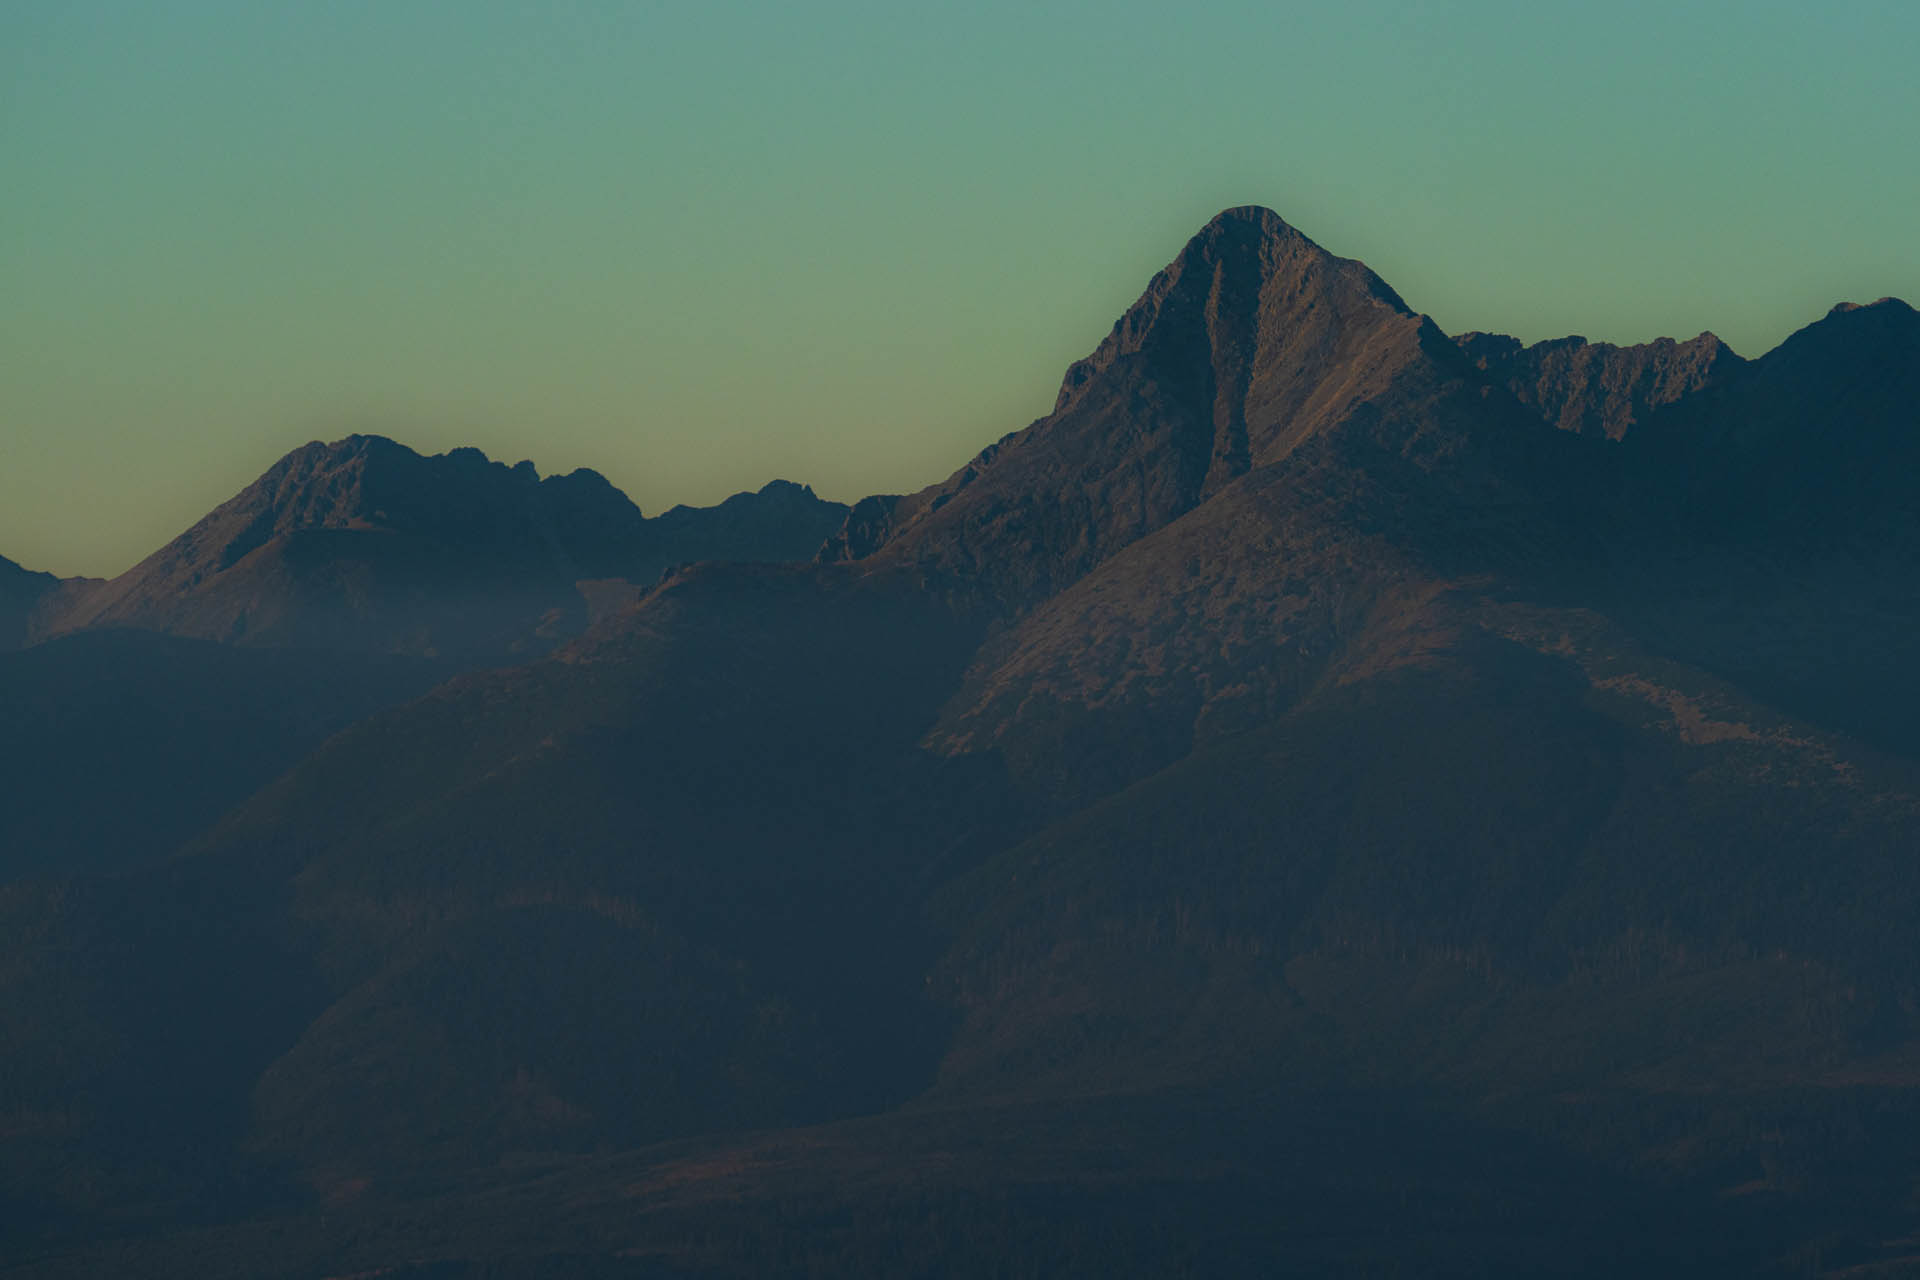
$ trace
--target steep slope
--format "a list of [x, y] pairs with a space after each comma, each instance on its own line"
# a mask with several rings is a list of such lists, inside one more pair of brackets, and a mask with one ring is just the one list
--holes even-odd
[[1738, 372], [1746, 362], [1710, 332], [1680, 342], [1667, 338], [1627, 347], [1591, 342], [1578, 335], [1526, 345], [1506, 335], [1472, 332], [1454, 339], [1474, 363], [1557, 429], [1619, 441], [1651, 414]]

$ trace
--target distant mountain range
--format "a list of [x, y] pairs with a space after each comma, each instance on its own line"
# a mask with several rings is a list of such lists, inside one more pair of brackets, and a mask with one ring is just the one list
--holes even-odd
[[1753, 361], [1708, 335], [1635, 347], [1443, 333], [1361, 263], [1332, 255], [1266, 209], [1236, 208], [1202, 228], [1063, 384], [1051, 412], [921, 492], [837, 506], [791, 484], [648, 520], [593, 472], [546, 479], [463, 450], [428, 459], [377, 437], [308, 446], [120, 579], [64, 584], [0, 563], [0, 622], [31, 647], [0, 657], [6, 744], [0, 899], [0, 1229], [18, 1274], [552, 1276], [837, 1274], [1847, 1276], [1920, 1275], [1920, 682], [1912, 638], [1920, 627], [1920, 315], [1896, 299], [1836, 309]]

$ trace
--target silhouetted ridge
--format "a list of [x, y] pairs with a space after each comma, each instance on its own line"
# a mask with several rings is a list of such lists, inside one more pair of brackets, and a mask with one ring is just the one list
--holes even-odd
[[1901, 299], [1888, 295], [1866, 304], [1859, 304], [1843, 301], [1830, 308], [1829, 315], [1849, 313], [1859, 311], [1881, 309], [1893, 315], [1914, 315], [1914, 308]]
[[847, 505], [819, 499], [810, 486], [775, 478], [756, 492], [735, 494], [712, 508], [677, 506], [648, 522], [642, 550], [626, 575], [637, 583], [652, 583], [670, 566], [699, 561], [788, 562], [812, 560], [825, 540], [841, 528], [849, 513]]
[[1867, 305], [1840, 304], [1723, 383], [1656, 418], [1639, 451], [1645, 484], [1667, 501], [1714, 525], [1722, 536], [1740, 537], [1751, 527], [1791, 524], [1822, 540], [1863, 531], [1913, 530], [1917, 509], [1911, 498], [1911, 478], [1920, 463], [1920, 312], [1891, 296]]

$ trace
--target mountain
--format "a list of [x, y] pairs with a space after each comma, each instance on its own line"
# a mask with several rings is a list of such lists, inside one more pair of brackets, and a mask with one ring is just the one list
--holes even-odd
[[969, 575], [1017, 605], [1034, 602], [1068, 586], [1122, 548], [1166, 526], [1255, 470], [1282, 464], [1343, 470], [1361, 454], [1432, 488], [1488, 498], [1527, 455], [1542, 452], [1511, 403], [1486, 404], [1483, 379], [1429, 320], [1410, 311], [1396, 293], [1362, 264], [1330, 254], [1266, 209], [1238, 208], [1220, 214], [1159, 274], [1093, 353], [1068, 369], [1052, 415], [990, 447], [948, 480], [893, 504], [884, 542], [861, 540], [868, 553]]
[[586, 626], [590, 604], [576, 584], [619, 579], [649, 586], [672, 563], [715, 558], [806, 559], [844, 518], [845, 507], [816, 500], [810, 489], [779, 482], [711, 509], [677, 508], [652, 522], [604, 478], [588, 469], [542, 479], [529, 461], [507, 467], [468, 447], [428, 458], [383, 437], [355, 435], [330, 444], [315, 442], [294, 451], [171, 543], [116, 579], [53, 599], [33, 622], [38, 637], [115, 626], [245, 645], [413, 654], [472, 663], [540, 653]]
[[41, 626], [46, 635], [99, 627], [129, 627], [233, 643], [475, 656], [526, 650], [580, 625], [583, 612], [570, 585], [578, 578], [613, 576], [642, 523], [639, 511], [600, 477], [588, 471], [542, 480], [528, 463], [510, 469], [469, 448], [427, 458], [380, 436], [350, 436], [333, 444], [312, 443], [287, 455], [254, 483], [134, 568], [76, 600]]
[[1207, 734], [1240, 730], [1283, 711], [1330, 671], [1341, 650], [1381, 614], [1412, 614], [1454, 579], [1561, 562], [1579, 538], [1567, 518], [1593, 501], [1594, 474], [1606, 467], [1577, 441], [1548, 436], [1428, 321], [1361, 264], [1331, 255], [1265, 209], [1232, 209], [1213, 220], [1155, 280], [1094, 353], [1070, 368], [1053, 414], [996, 446], [949, 480], [897, 505], [872, 561], [941, 567], [1016, 602], [1007, 630], [981, 653], [933, 733], [949, 751], [1001, 750], [1028, 783], [1076, 804], [1171, 763]]
[[1919, 688], [1903, 673], [1920, 609], [1906, 474], [1920, 343], [1902, 303], [1838, 311], [1754, 362], [1656, 344], [1580, 356], [1448, 338], [1358, 262], [1333, 256], [1267, 210], [1231, 209], [1200, 230], [1064, 383], [1053, 411], [921, 493], [856, 503], [813, 564], [707, 563], [667, 575], [521, 665], [470, 671], [346, 727], [213, 820], [169, 861], [0, 888], [0, 1210], [21, 1275], [732, 1275], [886, 1273], [1895, 1276], [1914, 1267], [1920, 1161], [1920, 903]]
[[1911, 570], [1920, 554], [1920, 511], [1903, 493], [1903, 479], [1920, 460], [1920, 317], [1902, 301], [1885, 299], [1864, 308], [1843, 304], [1727, 379], [1655, 415], [1622, 445], [1628, 479], [1618, 554], [1632, 563], [1615, 607], [1662, 651], [1709, 668], [1776, 705], [1904, 755], [1920, 752], [1912, 711], [1920, 686], [1905, 634], [1920, 607], [1920, 586]]
[[27, 571], [11, 560], [0, 557], [0, 652], [19, 647], [25, 640], [28, 617], [39, 602], [59, 586], [59, 580], [50, 574]]
[[1902, 475], [1920, 455], [1920, 314], [1899, 299], [1885, 298], [1865, 306], [1841, 304], [1733, 377], [1663, 414], [1635, 444], [1647, 470], [1659, 473], [1648, 485], [1690, 505], [1694, 518], [1725, 526], [1719, 538], [1756, 532], [1831, 542], [1908, 533], [1914, 525], [1915, 506], [1902, 499]]

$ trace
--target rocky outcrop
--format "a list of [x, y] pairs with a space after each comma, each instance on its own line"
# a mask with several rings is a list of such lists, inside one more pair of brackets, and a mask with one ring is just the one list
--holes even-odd
[[1645, 344], [1623, 347], [1574, 336], [1526, 345], [1506, 335], [1470, 332], [1454, 339], [1474, 363], [1548, 423], [1561, 430], [1618, 441], [1655, 412], [1724, 379], [1747, 363], [1714, 335], [1706, 332], [1683, 342], [1664, 337]]
[[861, 499], [852, 506], [841, 526], [825, 543], [818, 554], [823, 563], [862, 559], [879, 549], [892, 534], [894, 514], [904, 499], [901, 495], [875, 495]]

